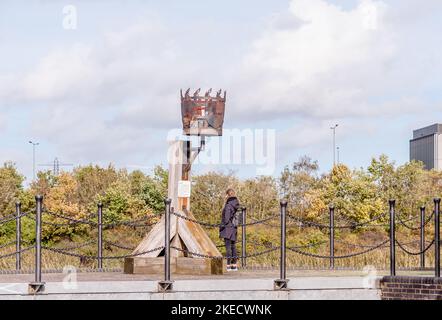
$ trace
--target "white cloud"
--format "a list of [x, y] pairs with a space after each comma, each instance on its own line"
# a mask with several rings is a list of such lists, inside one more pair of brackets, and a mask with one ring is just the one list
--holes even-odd
[[[322, 0], [292, 0], [289, 11], [293, 18], [303, 23], [281, 28], [275, 23], [255, 42], [249, 54], [245, 57], [238, 84], [242, 89], [236, 98], [256, 116], [266, 117], [307, 116], [322, 119], [337, 117], [370, 116], [377, 116], [395, 112], [397, 108], [390, 109], [385, 107], [402, 100], [417, 100], [422, 83], [416, 83], [416, 77], [424, 76], [426, 69], [410, 67], [414, 53], [405, 51], [410, 40], [392, 20], [392, 14], [397, 8], [387, 6], [383, 1], [362, 0], [355, 8], [346, 10]], [[404, 91], [402, 87], [415, 85], [415, 90], [410, 92]], [[402, 107], [403, 113], [413, 110]], [[435, 66], [440, 69], [440, 63]]]
[[[425, 24], [427, 17], [442, 7], [439, 1], [428, 0], [428, 6], [416, 1], [388, 1], [362, 0], [354, 7], [345, 9], [324, 0], [292, 0], [287, 11], [271, 15], [267, 29], [257, 39], [249, 39], [249, 48], [239, 60], [236, 55], [221, 54], [235, 50], [237, 43], [208, 39], [212, 27], [220, 33], [220, 25], [208, 26], [203, 37], [191, 36], [183, 39], [179, 30], [158, 19], [149, 19], [116, 31], [108, 31], [94, 42], [80, 41], [53, 49], [33, 68], [25, 74], [0, 74], [0, 97], [3, 106], [31, 107], [36, 120], [30, 128], [31, 136], [37, 135], [50, 141], [71, 160], [108, 159], [126, 161], [143, 154], [152, 154], [151, 148], [160, 150], [163, 130], [180, 126], [179, 88], [216, 86], [225, 88], [228, 92], [226, 126], [233, 127], [239, 122], [245, 126], [254, 126], [257, 120], [296, 120], [296, 125], [280, 136], [280, 147], [285, 150], [323, 144], [330, 139], [329, 127], [337, 118], [341, 122], [361, 126], [368, 117], [376, 121], [377, 117], [411, 114], [436, 107], [425, 95], [428, 89], [436, 86], [442, 70], [439, 56], [442, 43], [435, 39], [438, 33]], [[351, 136], [351, 129], [340, 134]], [[192, 31], [192, 21], [185, 29]], [[228, 32], [220, 38], [227, 39]]]

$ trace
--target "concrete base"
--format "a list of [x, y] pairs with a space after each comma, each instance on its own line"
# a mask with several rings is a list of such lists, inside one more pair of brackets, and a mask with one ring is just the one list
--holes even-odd
[[[171, 257], [171, 264], [170, 266], [172, 274], [197, 275], [219, 275], [223, 274], [223, 260], [219, 259], [193, 258], [185, 257]], [[164, 257], [132, 257], [130, 258], [125, 258], [124, 263], [124, 274], [164, 274]]]
[[174, 280], [172, 292], [162, 292], [159, 287], [159, 282], [151, 280], [147, 281], [95, 281], [63, 282], [47, 282], [45, 286], [45, 293], [41, 295], [30, 295], [27, 290], [27, 283], [0, 283], [0, 299], [53, 299], [72, 300], [115, 299], [138, 300], [178, 300], [182, 299], [191, 300], [254, 300], [258, 299], [267, 300], [316, 300], [320, 299], [329, 300], [380, 300], [379, 280], [374, 281], [372, 287], [367, 287], [366, 277], [303, 277], [301, 278], [292, 278], [287, 284], [287, 290], [274, 290], [274, 279], [270, 278], [262, 279], [236, 279]]
[[278, 280], [274, 280], [274, 290], [287, 290], [288, 288], [288, 279], [276, 279]]
[[173, 281], [159, 281], [158, 284], [158, 291], [161, 292], [171, 292], [173, 289]]
[[41, 294], [44, 292], [45, 288], [45, 283], [43, 282], [31, 282], [33, 283], [29, 283], [28, 288], [28, 293], [31, 294]]

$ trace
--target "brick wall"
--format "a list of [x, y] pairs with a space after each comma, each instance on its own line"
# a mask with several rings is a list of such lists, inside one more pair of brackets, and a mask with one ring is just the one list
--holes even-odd
[[419, 277], [397, 276], [392, 277], [390, 276], [382, 277], [381, 284], [381, 298], [384, 300], [442, 300], [442, 278], [428, 277]]

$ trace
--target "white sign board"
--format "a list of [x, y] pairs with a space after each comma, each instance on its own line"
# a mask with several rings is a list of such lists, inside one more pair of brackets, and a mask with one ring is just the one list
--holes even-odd
[[189, 198], [191, 193], [191, 185], [190, 181], [182, 180], [181, 179], [178, 183], [178, 197], [187, 198]]

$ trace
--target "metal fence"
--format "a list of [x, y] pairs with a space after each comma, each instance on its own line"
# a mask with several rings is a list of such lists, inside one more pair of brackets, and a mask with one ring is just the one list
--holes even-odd
[[[419, 225], [410, 225], [415, 218], [404, 219], [397, 215], [395, 200], [389, 200], [389, 211], [376, 215], [368, 221], [357, 223], [335, 224], [335, 209], [332, 205], [329, 209], [329, 224], [318, 223], [301, 217], [297, 217], [287, 213], [287, 201], [280, 201], [280, 213], [269, 215], [266, 219], [256, 220], [251, 217], [252, 222], [247, 222], [247, 211], [246, 207], [241, 207], [241, 218], [238, 227], [242, 229], [241, 247], [241, 255], [233, 256], [215, 256], [203, 254], [176, 247], [170, 244], [170, 216], [174, 215], [180, 219], [184, 219], [208, 228], [216, 228], [222, 225], [197, 220], [180, 214], [173, 210], [170, 199], [165, 200], [165, 241], [163, 246], [134, 254], [118, 255], [111, 256], [103, 254], [103, 244], [126, 250], [133, 251], [132, 247], [103, 239], [103, 229], [119, 226], [144, 227], [153, 225], [152, 219], [159, 215], [152, 215], [140, 220], [118, 222], [114, 223], [103, 223], [103, 204], [98, 204], [96, 212], [83, 219], [75, 219], [61, 213], [56, 213], [45, 210], [43, 206], [43, 197], [37, 195], [35, 212], [22, 213], [20, 203], [16, 203], [16, 213], [0, 219], [0, 225], [16, 220], [16, 240], [0, 246], [0, 249], [16, 244], [15, 252], [0, 255], [0, 259], [15, 256], [17, 271], [21, 270], [21, 253], [35, 249], [35, 260], [34, 265], [35, 281], [30, 285], [37, 293], [42, 284], [41, 280], [42, 268], [42, 250], [79, 258], [85, 260], [97, 260], [97, 270], [103, 270], [103, 260], [119, 259], [138, 256], [164, 249], [165, 261], [164, 279], [159, 285], [162, 291], [170, 290], [172, 283], [170, 275], [170, 250], [182, 251], [187, 256], [214, 259], [239, 259], [243, 268], [247, 268], [247, 259], [268, 254], [279, 250], [279, 264], [280, 278], [275, 281], [275, 287], [281, 289], [287, 287], [287, 251], [317, 259], [329, 259], [330, 269], [335, 269], [335, 259], [343, 259], [363, 255], [382, 248], [389, 248], [390, 272], [392, 276], [396, 275], [396, 248], [400, 249], [408, 255], [420, 256], [420, 267], [425, 268], [425, 254], [434, 245], [434, 270], [436, 278], [440, 276], [440, 199], [434, 199], [434, 211], [426, 218], [425, 206], [420, 208]], [[97, 229], [97, 239], [63, 248], [43, 245], [41, 237], [42, 227], [45, 224], [58, 227], [73, 226], [83, 224]], [[306, 226], [329, 230], [329, 254], [322, 255], [306, 251], [306, 249], [319, 246], [327, 243], [327, 241], [312, 244], [296, 246], [287, 246], [287, 219], [301, 227]], [[280, 242], [278, 246], [271, 245], [265, 246], [265, 250], [250, 253], [246, 251], [247, 237], [247, 228], [257, 225], [264, 225], [280, 229]], [[347, 229], [366, 228], [373, 228], [380, 227], [387, 228], [389, 237], [375, 244], [352, 244], [335, 238], [335, 231], [339, 229]], [[35, 245], [22, 248], [21, 241], [21, 219], [25, 216], [35, 221]], [[399, 241], [396, 235], [398, 223], [405, 228], [415, 231], [420, 231], [420, 239], [406, 243]], [[342, 242], [348, 246], [361, 249], [344, 255], [337, 255], [335, 251], [335, 242]], [[97, 244], [96, 255], [83, 255], [72, 251], [93, 244]], [[434, 217], [434, 238], [427, 245], [425, 239], [425, 230]], [[50, 222], [42, 219], [43, 213], [67, 221], [63, 223]], [[419, 242], [419, 251], [413, 251], [406, 246]], [[269, 222], [279, 217], [279, 224]], [[388, 215], [389, 223], [380, 222], [386, 220]]]
[[[274, 215], [262, 220], [256, 220], [251, 223], [246, 223], [246, 209], [242, 207], [242, 221], [239, 226], [242, 230], [242, 254], [238, 256], [211, 256], [188, 251], [170, 245], [169, 233], [170, 229], [170, 215], [174, 215], [179, 218], [188, 220], [206, 227], [220, 227], [220, 224], [213, 224], [192, 219], [174, 212], [170, 205], [170, 200], [166, 200], [165, 253], [165, 271], [164, 280], [159, 285], [161, 290], [166, 291], [171, 290], [172, 286], [170, 275], [170, 249], [179, 250], [191, 256], [215, 259], [241, 259], [243, 268], [247, 263], [245, 259], [280, 250], [280, 278], [275, 281], [275, 289], [283, 289], [287, 287], [286, 273], [287, 269], [286, 258], [287, 250], [314, 258], [330, 260], [330, 269], [334, 268], [335, 259], [344, 259], [366, 254], [377, 249], [389, 247], [390, 271], [391, 276], [396, 276], [396, 245], [408, 255], [420, 255], [420, 264], [423, 269], [425, 265], [425, 254], [434, 244], [435, 254], [435, 264], [434, 269], [436, 277], [440, 277], [440, 201], [437, 197], [434, 201], [434, 210], [426, 220], [425, 215], [425, 207], [420, 207], [420, 226], [412, 226], [408, 224], [413, 218], [402, 220], [396, 213], [396, 200], [389, 200], [389, 223], [378, 223], [382, 218], [386, 218], [388, 212], [377, 215], [368, 221], [360, 223], [351, 223], [340, 225], [335, 225], [335, 209], [332, 205], [329, 209], [329, 224], [321, 224], [287, 214], [287, 201], [280, 201], [280, 242], [279, 246], [269, 248], [263, 251], [247, 255], [245, 250], [246, 238], [246, 227], [251, 225], [266, 224], [278, 215]], [[312, 245], [292, 247], [288, 247], [286, 243], [287, 229], [287, 217], [301, 226], [305, 225], [320, 228], [325, 228], [329, 230], [329, 255], [320, 255], [311, 253], [301, 250]], [[388, 227], [389, 237], [381, 242], [371, 245], [352, 245], [363, 250], [344, 255], [335, 255], [335, 229], [352, 229], [365, 227]], [[401, 243], [396, 237], [397, 221], [403, 226], [411, 230], [420, 230], [420, 249], [417, 253], [410, 250], [406, 246], [416, 242]], [[427, 246], [425, 242], [425, 227], [431, 220], [434, 215], [434, 238]]]
[[[16, 203], [16, 213], [0, 218], [0, 225], [10, 222], [15, 221], [15, 240], [4, 244], [0, 245], [0, 249], [4, 249], [15, 245], [15, 251], [4, 254], [0, 254], [0, 259], [3, 259], [15, 256], [15, 273], [22, 273], [22, 253], [32, 250], [36, 251], [34, 264], [35, 282], [40, 282], [42, 270], [42, 251], [47, 251], [68, 256], [80, 258], [80, 262], [92, 261], [96, 261], [96, 270], [91, 271], [109, 271], [103, 267], [103, 261], [119, 259], [141, 255], [148, 252], [141, 252], [136, 254], [114, 255], [104, 255], [104, 246], [117, 248], [123, 250], [133, 251], [135, 248], [128, 245], [110, 241], [104, 238], [104, 230], [110, 229], [119, 226], [125, 226], [135, 228], [142, 228], [149, 227], [155, 224], [158, 215], [151, 215], [139, 220], [135, 220], [106, 223], [103, 222], [103, 205], [99, 202], [96, 212], [88, 215], [85, 219], [76, 219], [68, 215], [61, 213], [57, 213], [46, 210], [43, 206], [43, 197], [37, 195], [35, 210], [26, 213], [22, 212], [20, 203]], [[97, 230], [97, 238], [89, 241], [69, 246], [61, 247], [44, 245], [41, 238], [43, 225], [58, 227], [74, 227], [82, 225], [88, 226]], [[22, 218], [27, 217], [35, 222], [35, 241], [33, 245], [27, 247], [23, 247], [22, 242]], [[96, 255], [87, 255], [74, 252], [79, 249], [94, 245], [96, 246]], [[51, 216], [61, 223], [42, 218], [45, 215]]]

